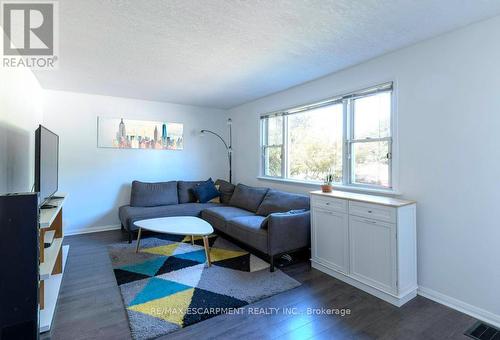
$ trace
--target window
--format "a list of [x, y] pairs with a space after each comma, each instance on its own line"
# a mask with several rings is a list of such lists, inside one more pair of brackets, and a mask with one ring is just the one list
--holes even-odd
[[317, 103], [263, 116], [261, 121], [262, 175], [266, 177], [279, 178], [310, 182], [321, 182], [329, 173], [333, 174], [336, 184], [365, 187], [392, 188], [391, 168], [392, 148], [392, 82], [375, 87]]

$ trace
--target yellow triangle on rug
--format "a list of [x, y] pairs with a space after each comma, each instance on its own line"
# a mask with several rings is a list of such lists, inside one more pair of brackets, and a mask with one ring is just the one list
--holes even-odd
[[215, 262], [220, 261], [227, 259], [245, 255], [249, 253], [248, 252], [242, 251], [237, 251], [218, 248], [213, 247], [215, 248], [210, 248], [209, 252], [210, 254], [211, 262]]
[[178, 247], [180, 243], [174, 243], [172, 244], [171, 244], [160, 246], [149, 248], [147, 248], [141, 249], [141, 252], [144, 252], [152, 254], [168, 256], [171, 256]]
[[149, 301], [145, 303], [128, 307], [131, 310], [146, 314], [178, 325], [183, 328], [183, 319], [188, 310], [190, 304], [194, 293], [194, 287], [162, 298]]

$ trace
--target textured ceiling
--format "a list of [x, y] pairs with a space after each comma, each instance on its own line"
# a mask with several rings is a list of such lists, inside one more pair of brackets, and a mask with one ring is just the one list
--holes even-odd
[[37, 71], [36, 74], [44, 88], [163, 101], [219, 108], [229, 108], [345, 68], [388, 52], [477, 21], [500, 14], [500, 0], [225, 0], [150, 0], [146, 1], [92, 0], [60, 0], [59, 4], [60, 16], [60, 58], [59, 71]]

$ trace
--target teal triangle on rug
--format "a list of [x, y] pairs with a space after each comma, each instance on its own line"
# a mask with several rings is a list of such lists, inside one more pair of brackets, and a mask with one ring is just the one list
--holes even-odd
[[155, 275], [160, 268], [161, 268], [165, 261], [168, 257], [164, 256], [162, 256], [151, 260], [149, 260], [145, 262], [133, 265], [123, 266], [117, 269], [119, 269], [124, 270], [145, 275], [151, 276], [155, 276]]
[[203, 249], [201, 250], [190, 252], [179, 254], [173, 255], [178, 258], [185, 259], [201, 263], [205, 263], [206, 261], [206, 259], [205, 250]]
[[153, 300], [165, 297], [187, 289], [194, 288], [180, 283], [153, 277], [143, 289], [138, 293], [134, 299], [129, 305], [130, 306], [141, 304]]

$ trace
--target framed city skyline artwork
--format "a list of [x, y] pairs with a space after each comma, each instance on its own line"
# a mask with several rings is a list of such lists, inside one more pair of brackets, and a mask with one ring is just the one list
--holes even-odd
[[155, 121], [137, 120], [121, 118], [98, 117], [98, 147], [103, 148], [138, 149], [177, 150], [183, 150], [183, 124], [177, 123], [171, 123]]

